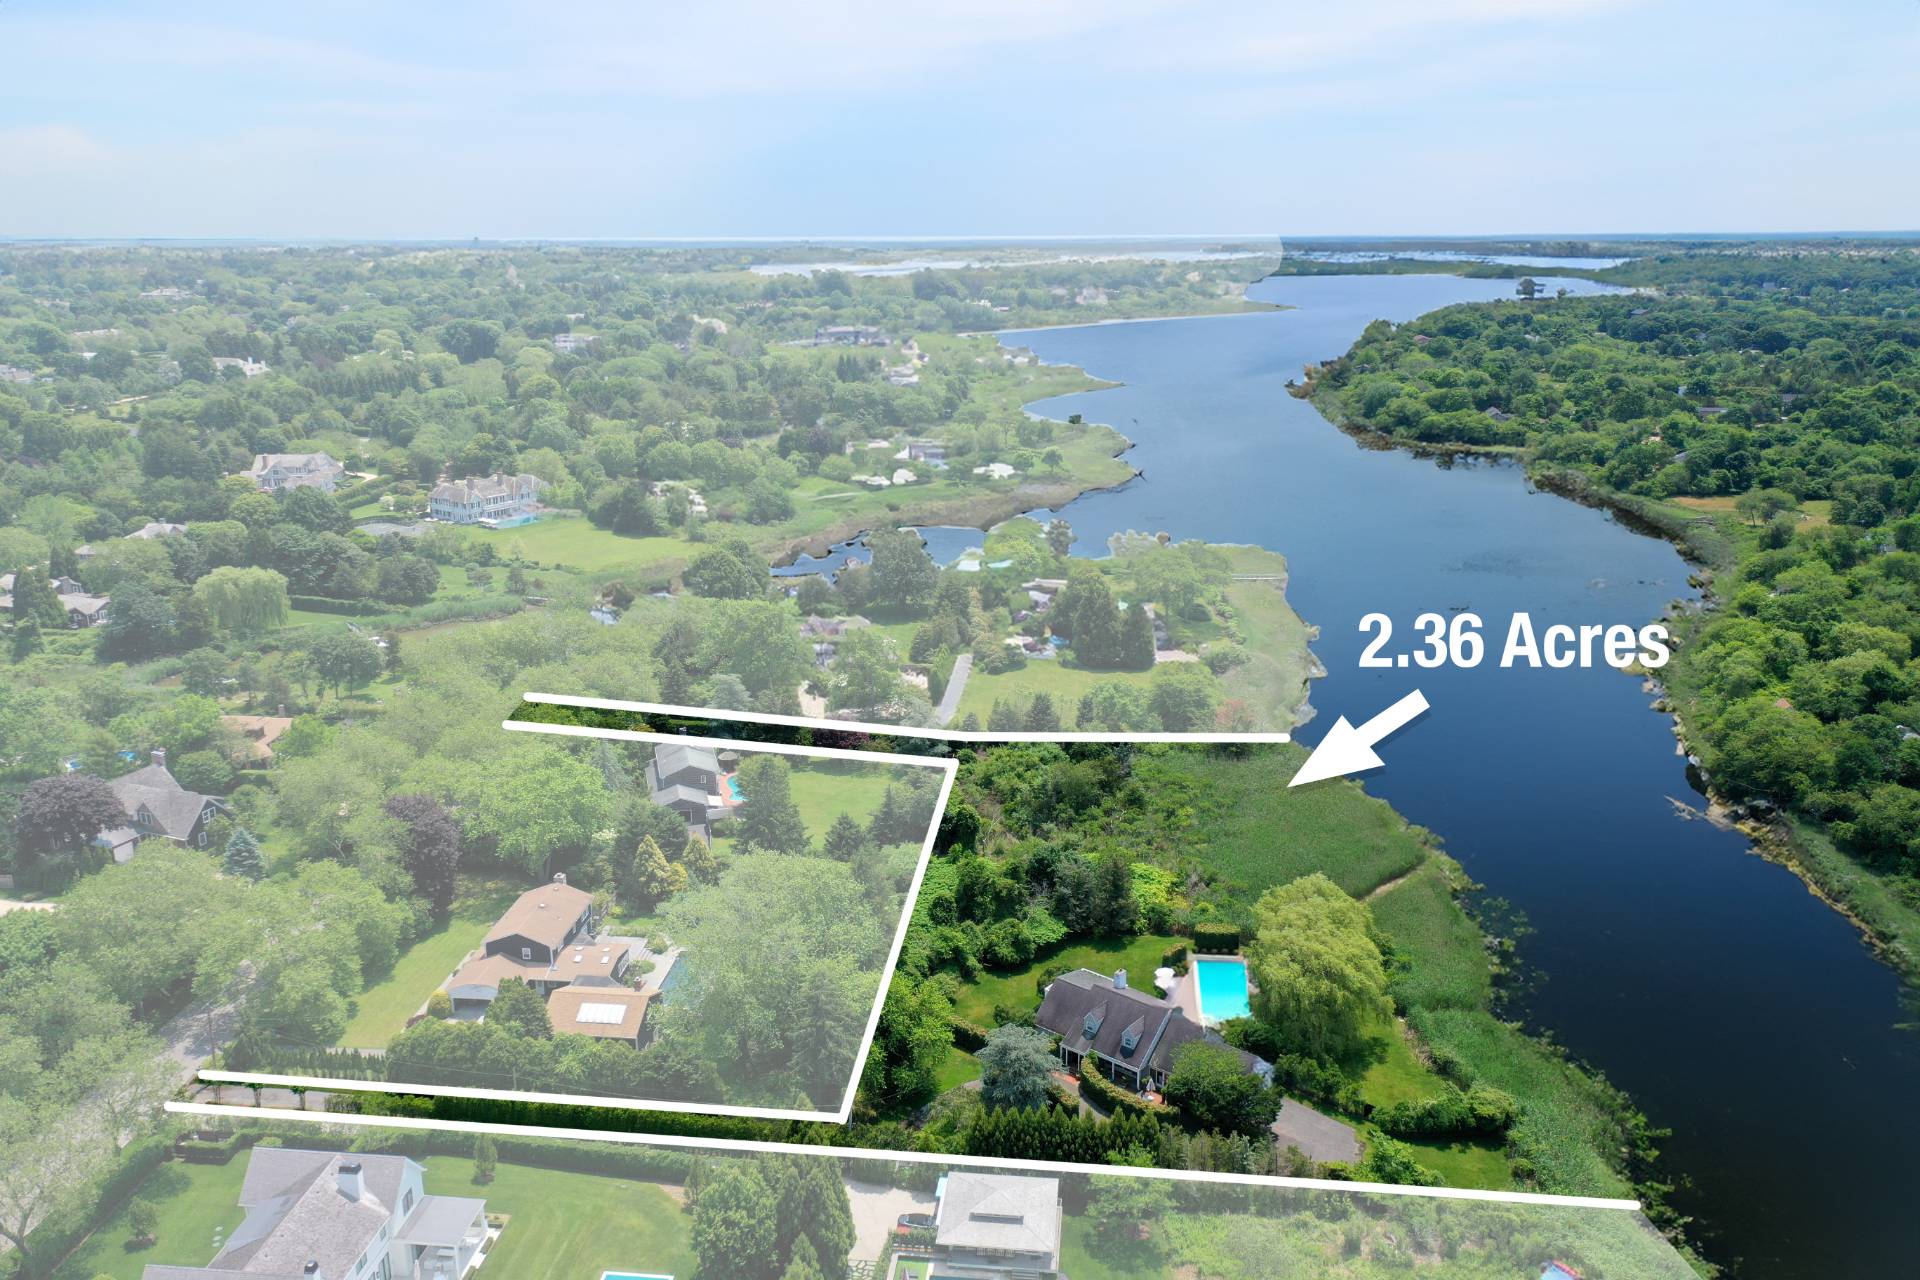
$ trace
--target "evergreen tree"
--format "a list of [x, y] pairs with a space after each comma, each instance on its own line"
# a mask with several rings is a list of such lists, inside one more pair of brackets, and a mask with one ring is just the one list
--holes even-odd
[[491, 1183], [496, 1176], [497, 1160], [497, 1152], [496, 1145], [491, 1137], [485, 1134], [477, 1135], [474, 1150], [474, 1168], [472, 1180], [476, 1185], [486, 1185]]
[[801, 853], [807, 850], [809, 843], [804, 823], [791, 797], [789, 765], [777, 755], [752, 755], [742, 762], [738, 778], [745, 798], [739, 810], [739, 837], [742, 845], [755, 849], [784, 853]]
[[1025, 730], [1032, 732], [1058, 732], [1061, 728], [1061, 721], [1049, 694], [1042, 692], [1036, 694], [1029, 706], [1024, 723]]
[[1122, 620], [1119, 660], [1116, 665], [1123, 669], [1134, 670], [1148, 670], [1154, 665], [1155, 643], [1152, 620], [1145, 607], [1137, 601], [1128, 605]]
[[23, 567], [14, 574], [12, 614], [16, 626], [26, 622], [34, 622], [44, 629], [63, 628], [67, 622], [67, 615], [43, 566]]
[[20, 663], [43, 649], [44, 644], [38, 622], [31, 618], [15, 621], [11, 641], [10, 654], [12, 662]]
[[1057, 556], [1063, 557], [1067, 555], [1071, 546], [1077, 539], [1068, 522], [1060, 518], [1055, 518], [1049, 522], [1046, 528], [1046, 540], [1050, 550]]
[[1016, 731], [1020, 729], [1024, 719], [1021, 708], [1015, 703], [997, 698], [992, 705], [988, 721], [988, 729], [994, 731]]
[[[858, 854], [870, 844], [868, 834], [853, 817], [843, 813], [836, 818], [823, 841], [823, 855], [842, 862], [852, 862]], [[893, 793], [890, 787], [883, 800], [883, 809]], [[879, 824], [879, 817], [875, 816], [875, 825]]]
[[266, 877], [266, 866], [257, 840], [247, 827], [236, 825], [225, 844], [222, 857], [223, 869], [227, 874], [257, 881]]

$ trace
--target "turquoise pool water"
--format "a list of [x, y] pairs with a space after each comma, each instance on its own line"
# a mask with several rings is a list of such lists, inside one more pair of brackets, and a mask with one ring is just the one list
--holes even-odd
[[601, 1280], [674, 1280], [674, 1276], [655, 1273], [633, 1273], [608, 1271], [602, 1273]]
[[731, 799], [737, 803], [744, 800], [744, 795], [739, 784], [737, 775], [729, 775], [725, 780]]
[[1194, 961], [1201, 1013], [1205, 1019], [1223, 1021], [1250, 1014], [1247, 972], [1243, 961], [1236, 959], [1213, 959], [1196, 957]]

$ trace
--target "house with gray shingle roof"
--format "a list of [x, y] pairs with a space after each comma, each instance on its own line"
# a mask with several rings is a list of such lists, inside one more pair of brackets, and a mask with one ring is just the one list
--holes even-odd
[[986, 1280], [1058, 1271], [1063, 1215], [1058, 1179], [955, 1171], [942, 1176], [937, 1189], [933, 1271], [936, 1275], [954, 1273]]
[[222, 799], [186, 790], [166, 767], [164, 750], [154, 750], [151, 764], [107, 783], [130, 817], [129, 825], [102, 831], [93, 842], [109, 850], [117, 863], [129, 862], [140, 840], [151, 837], [164, 838], [182, 847], [205, 848], [208, 843], [208, 827], [214, 818], [231, 810]]
[[423, 1166], [406, 1157], [257, 1146], [251, 1150], [238, 1202], [247, 1215], [205, 1268], [148, 1264], [141, 1280], [461, 1280], [480, 1265], [489, 1231], [482, 1199], [425, 1194]]
[[[1175, 1052], [1189, 1041], [1202, 1040], [1225, 1045], [1224, 1038], [1187, 1017], [1184, 1008], [1129, 986], [1123, 969], [1110, 976], [1081, 968], [1061, 975], [1047, 986], [1034, 1025], [1059, 1036], [1061, 1061], [1069, 1072], [1084, 1072], [1089, 1059], [1112, 1081], [1137, 1091], [1164, 1089]], [[1254, 1055], [1236, 1049], [1248, 1071], [1269, 1079], [1272, 1067]]]

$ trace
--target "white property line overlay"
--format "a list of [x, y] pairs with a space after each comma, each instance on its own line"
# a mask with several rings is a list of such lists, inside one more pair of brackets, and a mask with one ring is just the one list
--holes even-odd
[[841, 1159], [890, 1161], [997, 1169], [1017, 1169], [1047, 1174], [1070, 1173], [1086, 1176], [1135, 1177], [1205, 1183], [1326, 1191], [1355, 1195], [1383, 1195], [1635, 1212], [1643, 1208], [1638, 1200], [1467, 1189], [1083, 1163], [945, 1153], [626, 1132], [413, 1117], [318, 1113], [309, 1111], [170, 1101], [164, 1107], [170, 1113], [211, 1117], [289, 1120], [311, 1124], [430, 1131], [436, 1130], [743, 1153], [822, 1155]]
[[863, 1069], [876, 1033], [884, 1002], [900, 956], [958, 768], [955, 759], [830, 748], [818, 748], [673, 734], [506, 721], [502, 726], [510, 731], [667, 744], [696, 743], [718, 748], [939, 769], [944, 775], [896, 930], [840, 1107], [834, 1111], [762, 1108], [445, 1085], [417, 1085], [401, 1082], [202, 1069], [198, 1074], [201, 1081], [328, 1090], [442, 1096], [730, 1116], [744, 1118], [846, 1123], [850, 1118]]
[[1266, 744], [1291, 742], [1289, 732], [1224, 732], [1204, 733], [962, 730], [821, 719], [780, 714], [533, 692], [522, 694], [528, 703], [631, 712], [649, 715], [732, 721], [839, 732], [867, 733], [897, 738], [973, 743], [1137, 743]]

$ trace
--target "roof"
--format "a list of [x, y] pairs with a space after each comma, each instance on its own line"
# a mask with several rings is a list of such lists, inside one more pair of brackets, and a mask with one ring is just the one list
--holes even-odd
[[547, 964], [521, 960], [516, 956], [482, 953], [467, 961], [448, 981], [447, 989], [450, 996], [458, 998], [478, 998], [480, 988], [497, 994], [500, 983], [509, 978], [519, 978], [525, 981], [545, 980], [551, 976]]
[[469, 477], [436, 485], [429, 495], [431, 500], [467, 504], [487, 498], [513, 496], [532, 496], [547, 483], [528, 473], [513, 475], [494, 473], [484, 477]]
[[602, 1038], [632, 1040], [638, 1037], [653, 992], [640, 992], [593, 983], [564, 986], [553, 992], [548, 1002], [549, 1021], [555, 1034], [581, 1034]]
[[575, 924], [591, 905], [591, 895], [580, 889], [560, 882], [550, 882], [526, 891], [502, 914], [486, 937], [488, 943], [518, 935], [556, 948], [566, 942]]
[[402, 1242], [424, 1245], [458, 1246], [466, 1236], [467, 1229], [485, 1210], [485, 1200], [476, 1198], [426, 1195], [394, 1236]]
[[682, 784], [676, 784], [653, 790], [650, 797], [656, 805], [670, 805], [678, 803], [692, 804], [704, 807], [708, 806], [709, 794], [704, 789]]
[[275, 467], [293, 471], [303, 471], [336, 468], [344, 470], [343, 465], [323, 451], [311, 453], [274, 453], [256, 454], [250, 471], [257, 474]]
[[710, 749], [689, 745], [668, 744], [655, 747], [653, 760], [656, 770], [656, 776], [665, 778], [689, 767], [705, 772], [717, 774], [720, 770], [716, 754]]
[[251, 758], [262, 760], [271, 759], [273, 755], [272, 745], [291, 725], [292, 717], [255, 715], [230, 714], [220, 716], [221, 723], [245, 735], [248, 739], [247, 751]]
[[955, 1171], [946, 1175], [936, 1212], [936, 1246], [952, 1249], [991, 1249], [1046, 1256], [1050, 1261], [1057, 1256], [1062, 1228], [1058, 1179]]
[[[1082, 968], [1062, 975], [1049, 985], [1035, 1019], [1036, 1025], [1061, 1037], [1063, 1046], [1078, 1054], [1094, 1053], [1142, 1071], [1170, 1071], [1173, 1054], [1182, 1046], [1197, 1039], [1226, 1044], [1217, 1034], [1189, 1019], [1181, 1007], [1133, 987], [1116, 988], [1111, 977]], [[1237, 1050], [1249, 1072], [1262, 1065], [1256, 1056]]]
[[583, 975], [594, 976], [605, 975], [610, 977], [615, 970], [619, 969], [629, 952], [629, 945], [625, 941], [610, 939], [595, 940], [583, 943], [578, 941], [568, 946], [557, 956], [552, 968], [553, 973], [571, 980]]
[[[266, 1147], [253, 1148], [239, 1199], [249, 1213], [212, 1262], [254, 1276], [301, 1276], [308, 1260], [317, 1261], [322, 1277], [348, 1277], [381, 1228], [393, 1217], [411, 1162], [404, 1157]], [[342, 1164], [359, 1164], [362, 1184], [358, 1198], [349, 1198], [339, 1185]]]
[[183, 841], [188, 838], [205, 805], [210, 802], [223, 809], [226, 805], [217, 798], [188, 791], [179, 784], [163, 764], [154, 763], [110, 781], [108, 786], [131, 816], [144, 806], [158, 826], [168, 837]]

